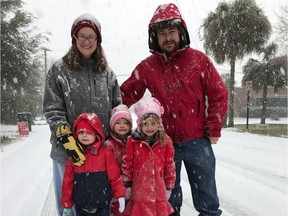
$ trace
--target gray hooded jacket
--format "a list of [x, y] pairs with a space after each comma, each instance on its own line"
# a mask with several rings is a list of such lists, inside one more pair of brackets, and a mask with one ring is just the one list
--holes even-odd
[[74, 122], [80, 114], [87, 112], [97, 114], [102, 123], [103, 131], [106, 137], [109, 135], [109, 124], [110, 112], [113, 108], [121, 103], [121, 97], [118, 82], [114, 73], [110, 68], [102, 72], [96, 72], [92, 70], [92, 67], [94, 60], [85, 60], [84, 66], [81, 70], [71, 71], [61, 58], [52, 66], [47, 75], [45, 86], [45, 90], [43, 104], [43, 111], [51, 131], [51, 137], [50, 141], [52, 145], [51, 153], [50, 155], [52, 159], [64, 165], [68, 157], [63, 146], [58, 146], [55, 134], [56, 128], [61, 124], [68, 124], [72, 128]]

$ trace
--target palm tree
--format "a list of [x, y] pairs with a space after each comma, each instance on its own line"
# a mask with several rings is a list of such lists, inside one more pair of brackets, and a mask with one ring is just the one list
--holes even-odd
[[271, 33], [271, 25], [268, 19], [264, 14], [263, 10], [257, 6], [254, 0], [236, 0], [230, 3], [222, 2], [220, 3], [214, 12], [210, 12], [207, 18], [203, 22], [200, 29], [203, 29], [204, 47], [207, 54], [211, 54], [215, 59], [217, 63], [221, 64], [226, 61], [230, 63], [230, 73], [229, 96], [229, 118], [228, 127], [234, 127], [234, 113], [233, 109], [234, 103], [234, 95], [235, 63], [237, 59], [243, 59], [245, 55], [260, 51], [262, 46], [268, 39]]
[[[274, 87], [274, 92], [277, 92], [281, 88], [287, 85], [287, 55], [282, 57], [272, 58], [275, 54], [277, 50], [277, 47], [275, 43], [270, 43], [267, 47], [263, 48], [263, 57], [262, 61], [260, 61], [250, 58], [246, 64], [243, 69], [244, 76], [242, 80], [243, 85], [247, 80], [251, 80], [253, 83], [253, 90], [262, 90], [262, 103], [261, 124], [265, 124], [267, 105], [267, 95], [268, 87]], [[285, 61], [286, 58], [286, 63]]]
[[[224, 73], [226, 74], [221, 74], [221, 77], [224, 82], [225, 85], [228, 90], [229, 88], [230, 78], [230, 74], [228, 73]], [[224, 124], [223, 127], [226, 128], [227, 128], [228, 124], [227, 126], [227, 115], [226, 115], [224, 120]]]

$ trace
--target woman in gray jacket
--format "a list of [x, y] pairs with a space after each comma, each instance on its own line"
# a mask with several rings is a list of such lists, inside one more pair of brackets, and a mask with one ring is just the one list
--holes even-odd
[[46, 78], [43, 106], [43, 111], [51, 131], [51, 137], [50, 141], [52, 145], [50, 157], [53, 159], [53, 176], [58, 216], [63, 215], [63, 210], [61, 207], [60, 202], [62, 187], [62, 182], [66, 161], [68, 158], [75, 164], [79, 166], [85, 163], [85, 158], [80, 147], [72, 136], [71, 130], [74, 122], [80, 114], [87, 112], [97, 114], [101, 121], [106, 139], [109, 133], [109, 122], [110, 112], [113, 108], [121, 103], [121, 99], [118, 82], [115, 74], [108, 66], [101, 44], [102, 39], [101, 34], [101, 28], [100, 24], [96, 18], [89, 14], [83, 14], [75, 19], [71, 28], [72, 46], [65, 56], [54, 64], [49, 71]]

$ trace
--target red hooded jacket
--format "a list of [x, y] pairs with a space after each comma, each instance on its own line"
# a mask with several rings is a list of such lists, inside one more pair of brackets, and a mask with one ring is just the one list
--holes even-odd
[[173, 213], [173, 209], [166, 197], [166, 189], [168, 188], [173, 189], [174, 187], [176, 176], [174, 158], [174, 150], [172, 140], [168, 136], [164, 145], [157, 141], [151, 147], [136, 129], [128, 138], [127, 142], [126, 153], [123, 159], [122, 169], [124, 182], [132, 184], [131, 198], [128, 203], [124, 213], [131, 216], [166, 216]]
[[[120, 88], [124, 105], [130, 106], [142, 98], [147, 88], [150, 91], [153, 97], [157, 98], [164, 108], [165, 111], [162, 117], [165, 129], [168, 135], [172, 138], [173, 142], [182, 142], [196, 138], [204, 137], [206, 135], [214, 137], [220, 137], [222, 125], [228, 109], [228, 92], [220, 76], [210, 60], [206, 55], [199, 51], [189, 47], [190, 40], [186, 25], [176, 5], [172, 4], [168, 4], [163, 7], [158, 7], [149, 25], [149, 47], [152, 54], [147, 58], [137, 65], [130, 77], [122, 84]], [[156, 36], [155, 27], [160, 22], [172, 20], [177, 23], [180, 30], [180, 48], [173, 53], [167, 58], [166, 54], [161, 53]]]
[[91, 210], [91, 209], [107, 207], [111, 201], [112, 195], [116, 198], [123, 197], [125, 196], [125, 189], [123, 181], [120, 175], [120, 169], [110, 149], [103, 145], [105, 138], [100, 120], [96, 114], [90, 113], [84, 113], [77, 118], [73, 126], [73, 135], [76, 136], [77, 126], [81, 121], [85, 121], [90, 124], [97, 134], [97, 141], [89, 146], [83, 146], [86, 159], [85, 163], [81, 166], [74, 165], [70, 160], [67, 160], [62, 187], [62, 191], [61, 204], [63, 208], [72, 208], [74, 202], [76, 207]]
[[[112, 152], [116, 160], [119, 167], [121, 168], [123, 159], [124, 154], [125, 156], [126, 150], [126, 143], [123, 143], [119, 138], [118, 140], [112, 132], [110, 132], [110, 136], [112, 136], [107, 140], [105, 141], [104, 145], [108, 147]], [[119, 204], [117, 200], [115, 199], [112, 200], [111, 208], [111, 212], [113, 216], [124, 216], [124, 212], [122, 213], [121, 214], [118, 210], [119, 208]], [[127, 201], [126, 199], [125, 205], [127, 205]], [[120, 172], [121, 174], [121, 169]]]

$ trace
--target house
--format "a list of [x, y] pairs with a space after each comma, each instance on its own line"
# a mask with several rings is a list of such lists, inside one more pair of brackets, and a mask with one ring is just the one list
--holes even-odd
[[[276, 114], [280, 117], [287, 117], [287, 92], [287, 88], [278, 89], [280, 90], [276, 93], [274, 93], [274, 89], [273, 88], [269, 88], [267, 94], [267, 106], [266, 117], [270, 117], [272, 114]], [[234, 108], [234, 116], [237, 117], [246, 117], [247, 115], [247, 95], [248, 90], [244, 87], [235, 87]], [[254, 117], [261, 117], [262, 103], [263, 96], [262, 94], [262, 90], [258, 91], [255, 91], [251, 89], [249, 91], [249, 116], [253, 118]]]

